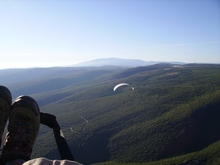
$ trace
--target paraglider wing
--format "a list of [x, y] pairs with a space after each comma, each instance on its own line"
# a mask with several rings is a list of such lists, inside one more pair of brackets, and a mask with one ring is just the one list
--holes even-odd
[[[113, 90], [116, 91], [116, 89], [122, 86], [126, 86], [129, 85], [130, 87], [130, 84], [126, 83], [122, 83], [118, 84], [115, 86]], [[131, 88], [134, 90], [134, 88], [132, 86]]]

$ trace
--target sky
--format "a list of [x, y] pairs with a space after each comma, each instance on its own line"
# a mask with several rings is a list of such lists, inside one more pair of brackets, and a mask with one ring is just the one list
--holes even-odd
[[11, 68], [43, 67], [60, 66], [69, 66], [86, 61], [102, 58], [140, 59], [146, 61], [158, 61], [169, 62], [174, 61], [190, 63], [220, 63], [220, 0], [30, 0], [0, 0], [0, 69]]

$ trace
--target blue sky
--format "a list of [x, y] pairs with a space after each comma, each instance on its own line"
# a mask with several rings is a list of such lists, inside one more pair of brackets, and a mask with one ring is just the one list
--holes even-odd
[[139, 59], [147, 61], [175, 61], [193, 63], [220, 63], [220, 0], [61, 0], [10, 0], [0, 1], [0, 69], [5, 68], [15, 68], [61, 66], [66, 66], [82, 62], [100, 58], [108, 58], [113, 57], [127, 59]]

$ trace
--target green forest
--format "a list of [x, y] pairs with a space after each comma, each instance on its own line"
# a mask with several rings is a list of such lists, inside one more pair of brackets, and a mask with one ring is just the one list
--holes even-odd
[[[201, 164], [214, 165], [220, 164], [220, 65], [210, 64], [195, 64], [177, 65], [162, 63], [157, 65], [129, 68], [91, 68], [84, 70], [69, 69], [67, 74], [59, 74], [35, 80], [28, 80], [9, 85], [14, 95], [19, 94], [20, 91], [25, 91], [38, 101], [42, 112], [49, 113], [56, 115], [58, 121], [73, 154], [76, 160], [81, 163], [86, 164], [100, 165], [104, 164], [109, 165], [137, 165], [141, 164], [146, 165], [171, 165]], [[44, 157], [54, 159], [59, 159], [59, 155], [52, 130], [46, 126], [42, 125], [34, 147], [32, 157]], [[114, 86], [123, 82], [129, 83], [132, 86], [123, 86], [113, 91]], [[134, 91], [130, 88], [134, 86]]]

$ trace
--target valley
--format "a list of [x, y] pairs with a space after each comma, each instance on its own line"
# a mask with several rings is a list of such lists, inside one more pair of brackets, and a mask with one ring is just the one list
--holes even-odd
[[[215, 164], [219, 163], [220, 152], [219, 148], [220, 144], [220, 79], [220, 65], [208, 64], [191, 64], [177, 65], [166, 63], [155, 64], [155, 65], [126, 68], [120, 68], [112, 67], [105, 68], [101, 67], [87, 68], [62, 68], [62, 73], [59, 68], [53, 69], [51, 67], [52, 73], [48, 72], [46, 76], [27, 79], [20, 81], [8, 81], [3, 84], [10, 88], [14, 98], [22, 94], [26, 94], [31, 96], [36, 99], [40, 106], [42, 112], [49, 113], [56, 115], [58, 121], [74, 156], [76, 160], [84, 164], [144, 164], [148, 165], [155, 164], [185, 164], [194, 162], [194, 164]], [[51, 129], [41, 124], [40, 131], [34, 148], [32, 157], [45, 157], [53, 159], [59, 159], [59, 155]], [[113, 92], [114, 85], [124, 82], [131, 84], [134, 88], [134, 90], [128, 87], [121, 87]]]

